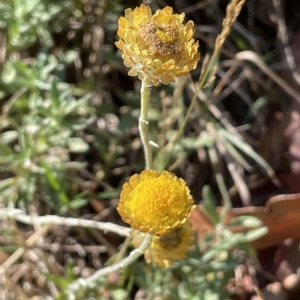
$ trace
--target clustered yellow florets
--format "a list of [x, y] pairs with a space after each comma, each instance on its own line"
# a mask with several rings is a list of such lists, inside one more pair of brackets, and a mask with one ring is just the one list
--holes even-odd
[[134, 9], [125, 9], [125, 17], [120, 17], [118, 22], [119, 28], [117, 33], [121, 39], [115, 44], [119, 49], [123, 51], [122, 58], [123, 56], [125, 66], [130, 67], [129, 75], [134, 76], [138, 76], [140, 80], [147, 79], [148, 83], [157, 86], [160, 82], [167, 84], [174, 81], [175, 78], [186, 74], [191, 70], [195, 69], [200, 57], [198, 50], [198, 43], [193, 38], [195, 31], [194, 24], [191, 20], [185, 25], [182, 24], [184, 19], [184, 13], [180, 14], [173, 14], [173, 9], [169, 7], [159, 10], [153, 15], [149, 6], [141, 4], [141, 6]]
[[[194, 244], [194, 233], [191, 226], [190, 222], [187, 220], [183, 225], [183, 226], [176, 229], [167, 234], [160, 237], [154, 236], [152, 237], [152, 241], [149, 247], [145, 252], [145, 258], [147, 263], [152, 263], [153, 265], [157, 265], [161, 267], [169, 267], [173, 264], [175, 260], [182, 260], [186, 258], [186, 254], [189, 250]], [[132, 232], [133, 240], [133, 244], [137, 249], [139, 247], [144, 238], [144, 234], [137, 231]]]
[[159, 173], [153, 170], [144, 170], [140, 175], [136, 174], [130, 177], [129, 182], [124, 183], [120, 197], [118, 207], [118, 211], [124, 221], [130, 224], [132, 228], [148, 233], [159, 236], [164, 235], [180, 227], [185, 223], [191, 212], [195, 207], [189, 188], [186, 185], [185, 181], [178, 177], [167, 171], [163, 171]]

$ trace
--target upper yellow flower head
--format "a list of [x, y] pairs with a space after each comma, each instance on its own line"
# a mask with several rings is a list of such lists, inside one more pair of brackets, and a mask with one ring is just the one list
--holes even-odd
[[[161, 267], [169, 267], [173, 264], [175, 260], [182, 260], [186, 258], [186, 255], [189, 250], [194, 244], [194, 232], [188, 219], [183, 225], [183, 226], [176, 229], [165, 235], [159, 237], [153, 235], [151, 243], [149, 247], [145, 252], [145, 258], [147, 263], [152, 263], [153, 265], [157, 265]], [[133, 239], [133, 243], [136, 248], [140, 246], [144, 238], [144, 234], [136, 231], [132, 232]]]
[[141, 6], [134, 9], [125, 9], [125, 17], [120, 17], [118, 22], [119, 28], [117, 33], [121, 39], [115, 45], [123, 51], [123, 57], [125, 66], [130, 67], [129, 75], [134, 76], [138, 76], [140, 80], [148, 79], [149, 84], [157, 86], [160, 82], [167, 84], [174, 81], [175, 78], [186, 74], [191, 70], [195, 69], [200, 57], [198, 50], [198, 43], [193, 38], [195, 30], [193, 21], [190, 21], [185, 25], [182, 24], [184, 19], [184, 13], [180, 14], [173, 14], [173, 10], [170, 6], [158, 11], [153, 16], [149, 6], [141, 4]]
[[120, 197], [120, 200], [117, 208], [124, 222], [128, 223], [135, 229], [158, 236], [166, 234], [185, 223], [191, 212], [195, 207], [190, 191], [185, 182], [168, 171], [164, 171], [160, 173], [153, 170], [145, 170], [139, 175], [135, 174], [130, 178], [129, 182], [124, 183]]

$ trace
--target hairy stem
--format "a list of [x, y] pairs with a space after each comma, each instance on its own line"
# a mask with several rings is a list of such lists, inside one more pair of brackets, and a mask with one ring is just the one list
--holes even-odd
[[148, 112], [150, 96], [150, 88], [148, 83], [146, 79], [142, 81], [141, 92], [141, 111], [139, 121], [139, 129], [141, 140], [143, 146], [145, 158], [145, 169], [151, 169], [152, 167], [152, 151], [151, 146], [149, 143], [149, 133], [148, 128], [149, 124], [148, 117]]
[[[66, 287], [66, 295], [68, 298], [68, 300], [75, 300], [77, 292], [82, 289], [87, 288], [92, 288], [96, 287], [97, 283], [102, 276], [106, 276], [127, 266], [135, 261], [138, 257], [142, 255], [149, 246], [151, 242], [151, 234], [146, 234], [144, 239], [140, 247], [134, 250], [124, 259], [118, 263], [108, 267], [99, 270], [92, 275], [86, 278], [81, 278], [74, 281]], [[141, 89], [141, 111], [139, 121], [139, 129], [141, 140], [143, 146], [145, 158], [145, 169], [152, 169], [152, 151], [151, 146], [149, 143], [149, 134], [148, 127], [149, 123], [148, 118], [148, 114], [150, 95], [150, 87], [147, 81], [143, 79]]]

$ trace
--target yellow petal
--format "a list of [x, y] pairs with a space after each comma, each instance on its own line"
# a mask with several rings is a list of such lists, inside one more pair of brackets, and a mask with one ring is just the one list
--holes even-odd
[[145, 170], [139, 175], [135, 174], [123, 185], [118, 206], [118, 211], [124, 221], [129, 224], [135, 229], [157, 235], [164, 235], [185, 223], [186, 220], [194, 208], [193, 199], [185, 182], [168, 171], [164, 171], [160, 173], [153, 170]]
[[118, 34], [121, 40], [115, 44], [123, 53], [124, 64], [131, 69], [128, 74], [131, 76], [137, 76], [142, 80], [147, 78], [149, 83], [156, 86], [160, 83], [167, 84], [174, 81], [176, 77], [187, 74], [190, 70], [195, 69], [199, 60], [200, 56], [198, 52], [198, 42], [194, 41], [193, 36], [195, 31], [193, 22], [189, 21], [186, 25], [183, 24], [184, 14], [173, 14], [173, 10], [170, 6], [157, 11], [153, 16], [149, 6], [143, 4], [133, 10], [129, 9], [125, 10], [125, 17], [120, 17], [118, 23], [119, 25]]

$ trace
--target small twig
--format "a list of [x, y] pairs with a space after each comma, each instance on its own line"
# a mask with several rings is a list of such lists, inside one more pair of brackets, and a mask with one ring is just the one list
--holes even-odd
[[[43, 226], [25, 241], [25, 246], [28, 247], [32, 247], [39, 238], [47, 233], [51, 225], [47, 224]], [[6, 269], [12, 265], [25, 253], [26, 249], [22, 247], [20, 247], [2, 264], [0, 268], [2, 268]]]
[[12, 218], [20, 222], [30, 225], [42, 225], [44, 224], [48, 225], [67, 226], [72, 226], [88, 228], [92, 228], [101, 230], [115, 233], [121, 236], [125, 236], [125, 237], [129, 236], [131, 229], [111, 223], [107, 222], [108, 223], [99, 222], [91, 220], [87, 220], [75, 218], [67, 218], [54, 215], [38, 216], [30, 216], [26, 215], [23, 211], [16, 209], [0, 209], [0, 218]]
[[[76, 245], [61, 244], [59, 243], [53, 242], [55, 243], [43, 243], [40, 245], [38, 245], [40, 249], [47, 251], [51, 251], [51, 253], [55, 253], [59, 251], [72, 252], [77, 252], [78, 254], [78, 250], [76, 246]], [[92, 246], [86, 245], [81, 245], [82, 250], [86, 253], [107, 253], [107, 247], [103, 245], [90, 245]]]
[[265, 300], [265, 298], [263, 294], [258, 287], [255, 287], [255, 291], [257, 295], [261, 300]]
[[[233, 82], [228, 83], [230, 79], [235, 72], [238, 66], [234, 65], [227, 70], [227, 72], [223, 72], [222, 76], [219, 83], [216, 86], [214, 90], [211, 95], [211, 97], [212, 99], [219, 95], [226, 85], [229, 85], [230, 88], [232, 84], [233, 86]], [[241, 77], [243, 78], [239, 78], [237, 79], [242, 80], [245, 78]], [[238, 85], [240, 85], [239, 83]]]
[[103, 276], [107, 275], [124, 268], [130, 264], [143, 254], [144, 252], [149, 246], [151, 242], [151, 235], [146, 233], [145, 238], [139, 248], [132, 251], [125, 259], [118, 263], [108, 267], [99, 270], [92, 275], [84, 279], [82, 278], [78, 279], [74, 281], [69, 285], [67, 287], [65, 291], [68, 298], [68, 300], [76, 300], [76, 293], [80, 290], [86, 288], [86, 287], [91, 288], [95, 287], [97, 285], [97, 281]]
[[[34, 249], [28, 252], [28, 258], [36, 265], [38, 270], [42, 273], [46, 273], [49, 274], [49, 263], [48, 265], [45, 259], [44, 254], [40, 249]], [[49, 290], [53, 296], [57, 296], [58, 295], [58, 291], [54, 283], [50, 280], [46, 280], [46, 283], [49, 289]]]

